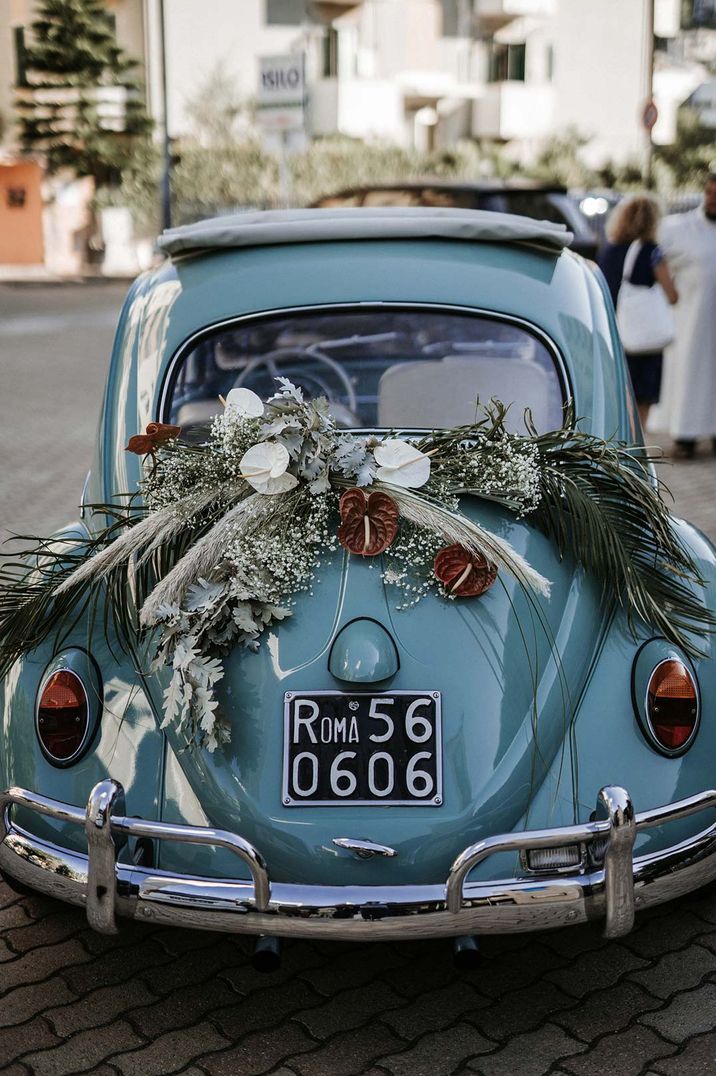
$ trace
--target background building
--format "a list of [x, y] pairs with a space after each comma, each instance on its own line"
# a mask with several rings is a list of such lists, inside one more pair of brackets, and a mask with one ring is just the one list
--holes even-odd
[[[308, 96], [306, 137], [337, 134], [422, 150], [440, 149], [466, 138], [498, 143], [517, 164], [528, 164], [550, 138], [573, 129], [588, 139], [584, 152], [589, 164], [643, 162], [648, 142], [641, 115], [651, 94], [649, 27], [654, 6], [655, 49], [653, 95], [660, 114], [652, 135], [656, 143], [674, 141], [678, 108], [688, 100], [707, 118], [713, 115], [713, 69], [716, 58], [715, 33], [695, 0], [688, 29], [682, 29], [682, 0], [608, 0], [214, 0], [164, 0], [168, 132], [172, 139], [202, 136], [193, 126], [191, 104], [214, 71], [221, 70], [248, 106], [256, 94], [259, 57], [292, 53], [305, 54]], [[13, 133], [13, 85], [22, 77], [23, 47], [33, 15], [33, 0], [1, 0], [0, 15], [0, 260], [72, 259], [72, 244], [56, 240], [71, 217], [76, 234], [82, 234], [83, 185], [55, 183], [50, 200], [46, 191], [44, 225], [38, 228], [39, 164], [21, 159]], [[121, 45], [141, 62], [149, 110], [162, 132], [163, 114], [161, 0], [105, 0]], [[18, 252], [18, 218], [27, 225], [27, 243]]]

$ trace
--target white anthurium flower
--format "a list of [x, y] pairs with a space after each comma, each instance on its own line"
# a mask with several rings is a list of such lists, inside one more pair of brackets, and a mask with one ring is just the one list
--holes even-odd
[[429, 480], [431, 463], [430, 457], [408, 442], [398, 439], [388, 439], [375, 447], [373, 452], [378, 468], [376, 476], [380, 481], [407, 488], [419, 488]]
[[264, 405], [261, 399], [256, 393], [249, 389], [242, 387], [231, 389], [226, 398], [226, 406], [233, 408], [241, 417], [256, 418], [263, 416], [264, 412]]
[[279, 443], [266, 441], [253, 445], [243, 456], [240, 463], [242, 477], [259, 493], [273, 495], [291, 490], [298, 484], [298, 480], [294, 475], [286, 473], [290, 459], [289, 454], [285, 446]]

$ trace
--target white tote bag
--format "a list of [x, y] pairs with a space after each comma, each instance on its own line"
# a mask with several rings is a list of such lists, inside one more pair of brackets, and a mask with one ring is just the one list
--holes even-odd
[[675, 338], [675, 323], [671, 309], [660, 285], [655, 282], [652, 286], [632, 284], [631, 279], [635, 263], [642, 246], [641, 241], [634, 241], [629, 247], [625, 259], [622, 280], [617, 301], [617, 322], [625, 353], [636, 354], [662, 351]]

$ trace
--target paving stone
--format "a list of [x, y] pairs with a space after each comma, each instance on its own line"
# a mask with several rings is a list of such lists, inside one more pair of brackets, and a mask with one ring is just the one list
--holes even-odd
[[[675, 1048], [666, 1043], [655, 1034], [644, 1027], [634, 1026], [618, 1032], [605, 1036], [589, 1052], [577, 1057], [571, 1057], [560, 1062], [562, 1067], [576, 1076], [604, 1076], [608, 1073], [617, 1076], [637, 1076], [657, 1059], [674, 1052]], [[679, 1076], [690, 1076], [689, 1069], [682, 1069]]]
[[[313, 968], [323, 966], [327, 963], [329, 958], [319, 952], [315, 946], [303, 941], [295, 941], [283, 945], [280, 967], [269, 976], [253, 968], [247, 952], [242, 948], [237, 950], [237, 963], [222, 969], [217, 973], [219, 977], [227, 982], [238, 994], [250, 994], [258, 990], [265, 989], [269, 982], [274, 987], [297, 976], [310, 982], [309, 973]], [[253, 942], [249, 942], [252, 950]]]
[[141, 945], [126, 945], [102, 954], [100, 959], [94, 959], [87, 953], [85, 965], [63, 971], [63, 976], [74, 991], [79, 994], [85, 994], [99, 987], [113, 984], [128, 980], [138, 973], [150, 969], [156, 979], [160, 979], [164, 972], [164, 967], [172, 959], [153, 941], [149, 940]]
[[716, 972], [716, 954], [698, 944], [693, 944], [684, 950], [666, 954], [651, 967], [634, 972], [628, 977], [641, 984], [646, 990], [662, 999], [669, 997], [675, 993], [696, 986], [707, 976]]
[[551, 983], [544, 981], [537, 987], [526, 988], [507, 994], [489, 1007], [478, 1011], [470, 1020], [481, 1032], [493, 1039], [499, 1040], [510, 1039], [515, 1035], [531, 1031], [542, 1023], [546, 1017], [573, 1007], [576, 1003], [573, 997], [564, 993]]
[[512, 1038], [508, 1044], [496, 1052], [468, 1063], [467, 1068], [486, 1076], [543, 1076], [557, 1059], [586, 1050], [586, 1046], [570, 1036], [553, 1024], [547, 1023], [536, 1031]]
[[336, 1036], [317, 1050], [297, 1056], [285, 1055], [284, 1062], [302, 1076], [356, 1076], [387, 1055], [391, 1055], [404, 1048], [404, 1044], [387, 1028], [381, 1024], [377, 1023], [363, 1028]]
[[421, 995], [409, 1005], [396, 1010], [384, 1013], [382, 1018], [384, 1023], [391, 1027], [404, 1039], [411, 1040], [428, 1031], [432, 1031], [450, 1024], [460, 1017], [476, 1014], [478, 1010], [488, 1005], [487, 1001], [479, 995], [468, 982], [452, 984], [439, 990], [429, 991]]
[[[506, 956], [508, 954], [525, 953], [536, 943], [534, 937], [528, 933], [515, 933], [517, 934], [493, 935], [485, 935], [480, 938], [481, 953], [488, 959]], [[415, 944], [417, 953], [424, 943], [420, 942]], [[439, 940], [436, 945], [444, 945]], [[540, 934], [540, 943], [543, 936]]]
[[78, 1031], [93, 1027], [99, 1022], [106, 1023], [134, 1008], [156, 1000], [143, 982], [133, 979], [124, 983], [99, 988], [80, 998], [72, 997], [71, 1003], [47, 1009], [44, 1014], [57, 1034], [65, 1038]]
[[540, 935], [541, 942], [558, 954], [563, 957], [571, 959], [582, 953], [606, 948], [610, 943], [606, 941], [601, 934], [593, 925], [581, 925], [571, 928], [555, 931], [546, 932]]
[[12, 905], [20, 902], [21, 898], [5, 882], [0, 879], [0, 909], [4, 909]]
[[395, 1076], [436, 1076], [441, 1073], [450, 1073], [465, 1060], [478, 1054], [486, 1053], [495, 1048], [495, 1043], [480, 1035], [473, 1026], [461, 1023], [454, 1027], [425, 1035], [408, 1050], [380, 1058], [379, 1064]]
[[[248, 1036], [239, 1044], [230, 1050], [201, 1059], [201, 1067], [213, 1076], [255, 1076], [272, 1071], [283, 1061], [289, 1072], [297, 1074], [297, 1056], [307, 1050], [315, 1050], [317, 1044], [296, 1024], [290, 1022], [281, 1027], [278, 1035], [275, 1030], [259, 1032]], [[320, 1076], [335, 1076], [331, 1069], [324, 1069]]]
[[698, 944], [703, 946], [712, 952], [716, 952], [716, 929], [711, 930], [705, 930], [697, 939]]
[[24, 953], [40, 946], [50, 945], [64, 940], [80, 932], [86, 925], [86, 917], [81, 911], [71, 908], [66, 911], [62, 910], [54, 914], [46, 916], [34, 925], [31, 931], [24, 926], [7, 931], [3, 936], [5, 941], [18, 953]]
[[479, 965], [472, 977], [472, 982], [481, 993], [491, 998], [497, 998], [511, 991], [521, 989], [539, 981], [547, 974], [550, 978], [565, 964], [565, 960], [543, 945], [534, 942], [518, 956], [508, 954], [492, 960], [486, 960]]
[[159, 960], [147, 961], [143, 969], [138, 963], [137, 970], [153, 992], [161, 996], [181, 987], [191, 984], [198, 984], [214, 977], [217, 973], [233, 966], [238, 960], [231, 941], [225, 941], [201, 952], [189, 952], [174, 960], [156, 943], [152, 943], [161, 956]]
[[11, 1028], [5, 1028], [0, 1035], [0, 1067], [14, 1063], [31, 1049], [49, 1047], [60, 1042], [59, 1038], [54, 1034], [47, 1023], [41, 1017], [37, 1017], [30, 1022]]
[[623, 981], [615, 986], [592, 993], [578, 1007], [554, 1015], [553, 1020], [580, 1039], [589, 1042], [606, 1033], [618, 1031], [631, 1022], [633, 1018], [647, 1011], [658, 1008], [662, 1003], [659, 999], [653, 997], [638, 985], [628, 981]]
[[[404, 969], [407, 961], [393, 949], [385, 945], [365, 945], [332, 956], [329, 961], [324, 960], [316, 966], [301, 972], [301, 977], [305, 979], [320, 993], [330, 996], [344, 989], [349, 984], [355, 988], [378, 977], [384, 977], [393, 984], [395, 977], [385, 976], [394, 969]], [[402, 978], [398, 972], [398, 979]]]
[[344, 991], [334, 995], [326, 1002], [310, 1009], [298, 1011], [294, 1009], [294, 1019], [306, 1027], [310, 1034], [319, 1039], [323, 1039], [337, 1032], [349, 1030], [363, 1025], [372, 1017], [383, 1016], [386, 1023], [393, 1014], [389, 1011], [405, 1005], [404, 999], [398, 995], [386, 984], [380, 981], [376, 981], [364, 986]]
[[610, 986], [628, 972], [647, 966], [647, 961], [637, 956], [621, 944], [613, 942], [606, 948], [591, 952], [584, 953], [569, 965], [548, 974], [547, 978], [564, 991], [578, 997], [582, 997], [593, 990]]
[[[436, 952], [432, 942], [426, 942], [424, 952], [413, 949], [407, 962], [403, 960], [392, 969], [381, 975], [381, 979], [402, 996], [409, 999], [416, 997], [428, 990], [445, 987], [457, 982], [469, 982], [474, 985], [479, 979], [478, 970], [460, 971], [455, 969], [448, 944], [444, 941]], [[314, 980], [320, 989], [320, 978]]]
[[685, 905], [689, 910], [709, 923], [716, 924], [716, 884], [712, 883], [711, 884], [698, 890], [694, 893], [685, 898]]
[[25, 909], [20, 903], [16, 902], [3, 907], [0, 901], [0, 933], [16, 927], [31, 924], [34, 922]]
[[682, 1043], [688, 1040], [691, 1036], [712, 1030], [716, 1025], [716, 984], [708, 983], [696, 989], [677, 994], [665, 1008], [657, 1012], [644, 1014], [641, 1018], [641, 1022], [655, 1028], [659, 1034], [676, 1043]]
[[151, 927], [142, 922], [120, 918], [118, 922], [119, 929], [117, 934], [113, 935], [100, 934], [88, 927], [81, 932], [78, 936], [85, 948], [93, 955], [101, 956], [119, 950], [127, 949], [137, 944], [141, 945], [154, 944], [152, 936], [160, 931], [155, 925]]
[[622, 944], [638, 955], [648, 959], [653, 959], [670, 950], [680, 949], [704, 933], [703, 921], [691, 912], [683, 910], [678, 913], [651, 919], [641, 928], [622, 939]]
[[138, 1007], [132, 1007], [129, 1017], [133, 1026], [142, 1034], [149, 1038], [156, 1037], [172, 1029], [185, 1026], [214, 1013], [219, 1008], [236, 1003], [240, 1003], [244, 1000], [225, 982], [215, 979], [197, 986], [193, 982], [163, 997], [159, 1000], [147, 991], [147, 1001], [136, 1002]]
[[90, 961], [90, 956], [76, 938], [55, 945], [43, 947], [27, 953], [4, 965], [0, 977], [0, 983], [3, 991], [8, 991], [16, 986], [41, 981], [61, 969], [69, 969], [69, 974], [77, 967]]
[[20, 902], [34, 922], [38, 921], [45, 916], [68, 906], [52, 898], [33, 891], [21, 897]]
[[[30, 1068], [36, 1070], [39, 1076], [66, 1076], [77, 1073], [88, 1072], [96, 1073], [98, 1065], [110, 1055], [120, 1050], [141, 1044], [142, 1040], [125, 1021], [116, 1021], [111, 1024], [91, 1029], [77, 1034], [53, 1049], [30, 1053], [23, 1059]], [[29, 1045], [36, 1046], [34, 1038], [30, 1038]]]
[[52, 1006], [65, 1004], [77, 1000], [75, 996], [61, 977], [56, 976], [42, 982], [41, 986], [34, 984], [17, 987], [1, 998], [0, 1005], [0, 1028], [23, 1023]]
[[666, 1076], [708, 1076], [712, 1076], [716, 1070], [716, 1031], [694, 1037], [683, 1050], [669, 1058], [663, 1059], [655, 1062], [655, 1071]]
[[30, 1070], [20, 1063], [18, 1062], [11, 1065], [3, 1067], [0, 1072], [3, 1076], [28, 1076]]
[[[162, 928], [153, 935], [154, 940], [171, 955], [180, 956], [187, 952], [196, 951], [200, 952], [209, 949], [222, 942], [227, 943], [226, 935], [222, 933], [186, 929]], [[238, 953], [243, 951], [240, 941], [232, 938], [231, 943]]]
[[[295, 1016], [303, 1009], [303, 1018], [301, 1022], [305, 1024], [312, 1006], [320, 1005], [324, 999], [310, 985], [299, 980], [295, 980], [270, 987], [242, 997], [234, 995], [232, 1006], [215, 1013], [213, 1017], [214, 1021], [231, 1041], [235, 1041], [247, 1033], [278, 1025], [287, 1018]], [[340, 1029], [340, 1022], [336, 1030]]]
[[7, 942], [0, 938], [0, 963], [14, 960], [18, 955], [16, 951], [10, 947], [10, 946]]
[[207, 1022], [202, 1022], [190, 1028], [175, 1030], [160, 1036], [143, 1048], [124, 1053], [114, 1054], [109, 1058], [110, 1063], [124, 1076], [163, 1076], [183, 1070], [192, 1060], [215, 1051], [224, 1049], [230, 1042]]

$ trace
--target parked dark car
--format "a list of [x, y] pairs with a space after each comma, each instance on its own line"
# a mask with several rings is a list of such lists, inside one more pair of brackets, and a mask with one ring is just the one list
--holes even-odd
[[570, 248], [590, 260], [595, 258], [599, 243], [597, 235], [576, 199], [563, 186], [532, 183], [525, 181], [511, 183], [482, 181], [477, 183], [429, 180], [380, 184], [349, 188], [320, 197], [313, 205], [319, 208], [405, 206], [445, 207], [486, 210], [519, 215], [565, 225], [575, 235]]

